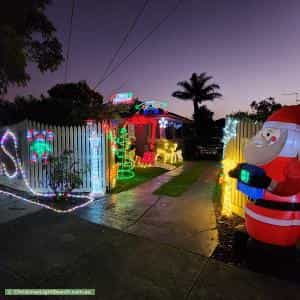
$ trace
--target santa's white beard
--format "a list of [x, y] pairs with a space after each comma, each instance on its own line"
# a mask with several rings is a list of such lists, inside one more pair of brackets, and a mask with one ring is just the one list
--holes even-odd
[[250, 141], [246, 146], [245, 151], [245, 159], [247, 163], [256, 165], [261, 166], [259, 165], [264, 165], [270, 162], [280, 155], [281, 152], [285, 145], [287, 138], [287, 131], [283, 131], [279, 138], [276, 142], [272, 144], [268, 141], [263, 138], [259, 133], [252, 139]]

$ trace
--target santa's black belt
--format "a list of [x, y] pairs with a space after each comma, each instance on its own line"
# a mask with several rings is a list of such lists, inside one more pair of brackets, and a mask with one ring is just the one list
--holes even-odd
[[256, 200], [250, 199], [254, 204], [262, 207], [267, 208], [284, 211], [300, 211], [300, 203], [296, 203], [278, 202], [270, 200], [260, 199]]

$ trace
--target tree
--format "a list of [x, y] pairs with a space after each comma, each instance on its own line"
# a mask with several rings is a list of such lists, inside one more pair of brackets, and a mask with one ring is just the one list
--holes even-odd
[[32, 62], [36, 64], [41, 72], [49, 71], [55, 71], [63, 61], [62, 50], [62, 46], [55, 35], [56, 31], [53, 25], [44, 13], [46, 7], [50, 2], [50, 0], [27, 0], [25, 1], [11, 0], [4, 3], [0, 12], [0, 94], [6, 93], [9, 85], [18, 85], [25, 86], [30, 79], [30, 75], [26, 72], [27, 62]]
[[194, 122], [198, 140], [200, 144], [209, 144], [211, 140], [211, 139], [214, 135], [215, 131], [215, 126], [213, 118], [214, 112], [210, 111], [205, 105], [201, 105], [198, 110], [193, 116], [195, 123]]
[[77, 83], [57, 84], [48, 90], [48, 95], [42, 95], [37, 98], [31, 95], [25, 96], [17, 96], [14, 100], [14, 102], [10, 102], [3, 99], [0, 102], [0, 125], [5, 125], [15, 123], [25, 119], [33, 120], [49, 124], [64, 125], [76, 125], [84, 123], [86, 119], [105, 119], [105, 116], [111, 116], [110, 112], [105, 107], [103, 104], [103, 96], [89, 87], [85, 81], [81, 81]]
[[277, 103], [273, 97], [269, 97], [267, 98], [262, 100], [258, 102], [254, 101], [252, 101], [250, 105], [251, 111], [252, 112], [246, 112], [240, 111], [230, 114], [229, 116], [233, 117], [240, 120], [251, 120], [255, 121], [264, 122], [273, 112], [282, 107], [281, 103]]
[[179, 86], [184, 90], [178, 91], [173, 92], [172, 96], [184, 100], [192, 100], [194, 107], [194, 114], [198, 113], [199, 108], [199, 104], [203, 103], [205, 101], [213, 101], [218, 98], [219, 98], [223, 95], [216, 91], [220, 89], [219, 85], [214, 83], [210, 84], [207, 83], [213, 78], [211, 76], [207, 76], [206, 73], [202, 73], [199, 75], [193, 73], [189, 81], [182, 81], [177, 84]]
[[99, 112], [98, 110], [97, 118], [100, 119], [120, 119], [129, 117], [133, 115], [138, 111], [136, 107], [138, 105], [142, 103], [137, 99], [139, 98], [135, 98], [133, 103], [131, 104], [114, 104], [110, 102], [104, 104], [101, 110]]
[[48, 90], [49, 97], [48, 102], [53, 102], [53, 114], [57, 114], [59, 109], [63, 112], [59, 114], [63, 117], [58, 119], [57, 121], [66, 119], [66, 115], [68, 118], [68, 123], [80, 123], [89, 118], [97, 118], [100, 112], [103, 108], [103, 96], [89, 87], [85, 81], [81, 81], [77, 83], [58, 84]]
[[58, 84], [48, 90], [48, 96], [41, 95], [40, 98], [36, 98], [31, 95], [27, 96], [17, 96], [13, 102], [9, 102], [4, 100], [0, 100], [0, 124], [4, 125], [18, 122], [24, 119], [29, 119], [49, 124], [64, 125], [75, 125], [84, 123], [85, 120], [91, 118], [99, 119], [99, 114], [103, 109], [103, 96], [100, 94], [94, 91], [83, 81], [76, 83]]
[[15, 105], [13, 102], [4, 99], [0, 99], [0, 126], [2, 126], [14, 123], [15, 122], [19, 119], [18, 118]]
[[199, 107], [197, 112], [193, 114], [193, 117], [196, 123], [197, 124], [201, 124], [205, 126], [209, 126], [209, 124], [213, 122], [213, 118], [214, 112], [210, 111], [205, 105], [203, 105]]
[[275, 111], [282, 107], [283, 106], [279, 103], [276, 103], [274, 98], [273, 97], [269, 97], [259, 102], [253, 101], [250, 105], [250, 107], [252, 111], [252, 115], [256, 117], [254, 118], [259, 121], [264, 121]]

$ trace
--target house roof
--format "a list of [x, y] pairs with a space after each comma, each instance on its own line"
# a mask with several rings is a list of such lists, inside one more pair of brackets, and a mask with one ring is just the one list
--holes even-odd
[[167, 117], [171, 117], [186, 123], [191, 123], [194, 121], [186, 117], [170, 112], [169, 111], [166, 115]]
[[[145, 118], [142, 120], [151, 119], [161, 119], [159, 118], [164, 117], [170, 119], [171, 119], [182, 122], [183, 123], [190, 123], [194, 122], [190, 119], [172, 112], [166, 111], [161, 110], [161, 112], [157, 114], [145, 114], [136, 112], [136, 113], [126, 117], [121, 118], [123, 119], [127, 119], [129, 120], [137, 118], [137, 116], [140, 116], [140, 119]], [[145, 122], [144, 120], [143, 122]]]

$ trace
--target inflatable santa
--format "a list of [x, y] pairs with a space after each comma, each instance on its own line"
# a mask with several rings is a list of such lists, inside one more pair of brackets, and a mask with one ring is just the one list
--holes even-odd
[[245, 155], [246, 163], [239, 164], [236, 169], [231, 171], [230, 175], [238, 179], [238, 189], [250, 198], [245, 207], [245, 215], [247, 231], [252, 238], [267, 243], [282, 246], [292, 246], [300, 241], [300, 105], [295, 106], [286, 106], [278, 110], [271, 115], [264, 124], [262, 129], [250, 140], [245, 149]]

